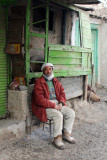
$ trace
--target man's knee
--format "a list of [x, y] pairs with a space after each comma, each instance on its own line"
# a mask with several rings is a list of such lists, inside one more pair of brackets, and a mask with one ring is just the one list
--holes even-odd
[[69, 108], [68, 115], [74, 119], [75, 117], [75, 111], [73, 109]]
[[63, 116], [61, 112], [57, 110], [53, 110], [53, 120], [62, 121], [63, 121]]
[[63, 116], [58, 110], [52, 109], [46, 109], [48, 119], [51, 118], [49, 119], [57, 120], [60, 119], [58, 120], [63, 120]]
[[56, 113], [56, 118], [60, 120], [63, 120], [63, 116], [58, 110]]

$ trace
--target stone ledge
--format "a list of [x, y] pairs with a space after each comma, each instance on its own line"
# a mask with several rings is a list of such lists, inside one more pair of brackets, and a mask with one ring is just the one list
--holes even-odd
[[15, 90], [8, 90], [8, 110], [10, 114], [11, 118], [19, 120], [26, 120], [26, 117], [29, 116], [29, 110], [28, 97], [27, 90], [23, 91]]
[[11, 139], [19, 138], [25, 135], [26, 128], [26, 124], [25, 121], [18, 120], [14, 119], [2, 119], [4, 120], [0, 120], [0, 142], [1, 142], [7, 141]]

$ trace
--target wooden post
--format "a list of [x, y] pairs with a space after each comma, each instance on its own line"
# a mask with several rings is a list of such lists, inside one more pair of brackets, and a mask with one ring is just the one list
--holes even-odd
[[84, 90], [84, 93], [83, 100], [86, 100], [87, 102], [87, 92], [88, 80], [88, 75], [85, 75]]

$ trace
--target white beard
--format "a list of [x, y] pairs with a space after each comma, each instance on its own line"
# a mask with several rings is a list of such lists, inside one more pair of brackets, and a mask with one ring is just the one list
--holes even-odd
[[48, 78], [47, 76], [43, 74], [44, 78], [45, 78], [49, 81], [53, 79], [54, 78], [54, 74], [52, 73]]

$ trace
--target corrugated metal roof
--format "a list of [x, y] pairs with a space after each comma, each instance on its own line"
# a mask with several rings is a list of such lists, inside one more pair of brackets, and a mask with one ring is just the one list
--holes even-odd
[[96, 4], [101, 3], [101, 0], [61, 0], [64, 2], [68, 4]]
[[89, 5], [79, 5], [81, 4], [77, 5], [79, 4], [75, 4], [73, 5], [83, 10], [88, 11], [94, 11], [94, 8]]
[[[97, 4], [102, 2], [99, 0], [61, 0], [64, 2], [68, 4]], [[9, 5], [17, 1], [18, 0], [0, 0], [0, 4], [3, 5]]]
[[100, 18], [98, 19], [103, 19], [107, 20], [107, 7], [104, 7], [103, 4], [89, 5], [87, 5], [83, 4], [85, 5], [79, 4], [75, 4], [75, 6], [83, 10], [88, 11], [89, 14], [93, 17]]
[[92, 16], [100, 19], [104, 19], [107, 20], [107, 8], [100, 8], [102, 9], [97, 9], [91, 12], [90, 10], [89, 14]]

